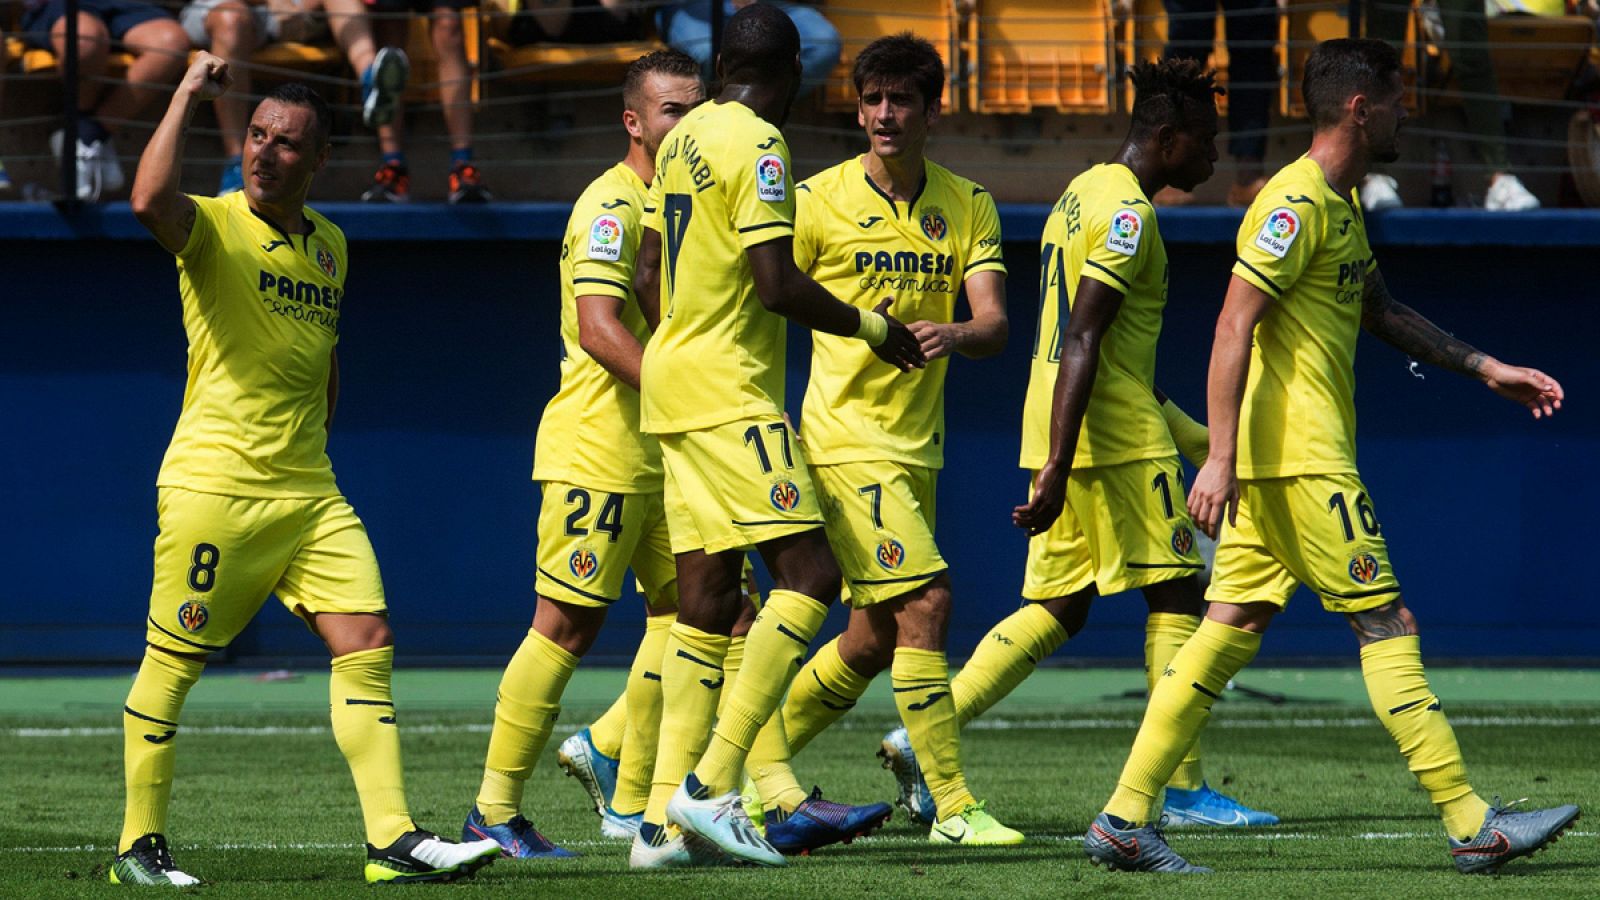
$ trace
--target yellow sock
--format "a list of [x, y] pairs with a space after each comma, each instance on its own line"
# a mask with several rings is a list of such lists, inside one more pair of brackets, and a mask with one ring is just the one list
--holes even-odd
[[[1202, 617], [1169, 613], [1150, 613], [1147, 619], [1144, 650], [1147, 687], [1152, 693], [1160, 674], [1178, 651], [1199, 626]], [[1185, 790], [1196, 790], [1204, 781], [1198, 738], [1187, 753], [1168, 783], [1169, 786]]]
[[640, 813], [647, 806], [658, 747], [662, 709], [662, 662], [670, 630], [675, 621], [675, 615], [668, 614], [647, 617], [645, 625], [645, 634], [638, 648], [625, 691], [627, 718], [616, 786], [611, 805], [613, 811], [625, 815]]
[[730, 638], [722, 666], [724, 679], [715, 715], [720, 718], [723, 714], [731, 694], [731, 686], [736, 682], [743, 663], [747, 638], [744, 634]]
[[1390, 638], [1368, 644], [1361, 649], [1363, 676], [1375, 713], [1399, 746], [1411, 770], [1439, 810], [1449, 835], [1461, 841], [1474, 837], [1483, 825], [1489, 807], [1467, 782], [1464, 762], [1455, 735], [1425, 678], [1417, 635]]
[[782, 710], [790, 757], [797, 755], [818, 734], [830, 726], [852, 708], [869, 686], [871, 679], [857, 673], [844, 662], [838, 649], [839, 639], [835, 638], [818, 650], [795, 677]]
[[976, 801], [967, 787], [961, 765], [960, 746], [960, 725], [957, 720], [946, 656], [942, 651], [900, 647], [895, 650], [891, 671], [894, 698], [917, 759], [937, 806], [937, 819], [943, 821]]
[[495, 716], [484, 767], [484, 776], [475, 802], [487, 825], [503, 824], [518, 814], [524, 787], [548, 740], [560, 710], [560, 699], [578, 663], [578, 658], [531, 628], [505, 668], [498, 690]]
[[603, 714], [589, 725], [590, 739], [597, 752], [611, 759], [620, 761], [628, 718], [626, 691], [624, 691]]
[[782, 715], [775, 711], [756, 736], [745, 764], [746, 773], [755, 786], [764, 809], [778, 811], [786, 815], [791, 812], [807, 799], [808, 795], [798, 782], [791, 765], [792, 750]]
[[1039, 662], [1051, 654], [1069, 639], [1065, 628], [1039, 603], [1027, 603], [994, 627], [976, 647], [972, 656], [951, 684], [958, 723], [962, 727], [1005, 697], [1032, 673]]
[[378, 848], [386, 847], [415, 827], [408, 811], [404, 787], [400, 745], [391, 693], [391, 676], [394, 651], [392, 646], [346, 654], [332, 659], [330, 685], [331, 720], [333, 735], [350, 768], [362, 808], [367, 842]]
[[1140, 826], [1148, 821], [1156, 798], [1209, 718], [1212, 703], [1219, 697], [1227, 682], [1257, 654], [1262, 636], [1206, 619], [1166, 666], [1150, 696], [1144, 718], [1115, 790], [1104, 811]]
[[729, 637], [707, 633], [677, 621], [671, 626], [662, 666], [663, 707], [657, 757], [650, 796], [644, 817], [646, 823], [658, 826], [666, 825], [665, 809], [673, 793], [691, 771], [706, 747], [724, 681], [723, 664], [730, 642]]
[[761, 728], [779, 706], [815, 634], [827, 615], [827, 605], [797, 592], [776, 589], [771, 592], [748, 635], [745, 663], [714, 729], [709, 746], [693, 772], [714, 796], [736, 788], [741, 783], [747, 754]]
[[118, 852], [126, 852], [138, 838], [151, 833], [165, 833], [175, 759], [175, 738], [180, 713], [188, 692], [198, 679], [206, 663], [147, 647], [137, 676], [126, 700], [123, 717], [125, 768], [125, 816]]

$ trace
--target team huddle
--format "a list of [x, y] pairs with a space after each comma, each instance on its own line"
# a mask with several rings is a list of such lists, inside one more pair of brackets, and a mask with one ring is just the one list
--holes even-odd
[[[1041, 235], [1041, 309], [1023, 415], [1020, 463], [1033, 482], [1012, 520], [1030, 536], [1021, 608], [995, 625], [952, 679], [946, 645], [953, 586], [935, 539], [936, 486], [947, 440], [943, 396], [949, 357], [999, 354], [1008, 339], [1000, 217], [986, 189], [924, 157], [946, 79], [938, 51], [910, 33], [878, 39], [858, 55], [853, 74], [868, 151], [796, 184], [782, 127], [799, 86], [798, 35], [780, 9], [753, 3], [729, 18], [718, 63], [720, 93], [708, 100], [695, 62], [677, 51], [655, 51], [629, 65], [622, 90], [629, 151], [575, 202], [561, 248], [561, 383], [539, 423], [533, 479], [540, 485], [535, 616], [501, 679], [481, 784], [456, 843], [418, 827], [407, 810], [390, 682], [394, 648], [377, 563], [363, 525], [338, 490], [325, 449], [338, 391], [336, 343], [347, 267], [343, 233], [303, 203], [328, 154], [329, 109], [311, 90], [288, 84], [260, 102], [246, 131], [245, 190], [217, 200], [178, 192], [184, 134], [196, 105], [228, 90], [228, 66], [206, 53], [189, 69], [143, 158], [133, 190], [134, 212], [176, 259], [191, 354], [183, 410], [161, 471], [148, 648], [125, 707], [126, 812], [113, 883], [199, 884], [173, 861], [165, 834], [179, 713], [210, 652], [225, 648], [274, 592], [330, 649], [332, 730], [354, 778], [365, 822], [368, 882], [450, 881], [497, 859], [572, 857], [524, 816], [524, 788], [551, 735], [565, 687], [633, 573], [649, 615], [622, 697], [599, 719], [560, 744], [557, 760], [590, 794], [606, 837], [629, 841], [632, 868], [769, 865], [878, 830], [892, 807], [846, 804], [800, 787], [796, 754], [855, 705], [874, 677], [887, 670], [901, 721], [879, 753], [899, 784], [898, 806], [937, 843], [976, 846], [1023, 843], [963, 773], [960, 733], [1084, 627], [1094, 597], [1139, 588], [1146, 602], [1147, 711], [1114, 792], [1083, 838], [1089, 860], [1115, 869], [1206, 873], [1175, 852], [1157, 826], [1265, 827], [1279, 821], [1208, 786], [1197, 739], [1222, 688], [1252, 659], [1273, 616], [1303, 584], [1355, 629], [1372, 707], [1443, 818], [1451, 858], [1462, 872], [1490, 871], [1550, 844], [1579, 817], [1577, 806], [1530, 811], [1490, 806], [1472, 789], [1450, 725], [1423, 674], [1416, 621], [1406, 607], [1354, 455], [1353, 359], [1362, 328], [1419, 360], [1470, 376], [1543, 418], [1561, 407], [1562, 387], [1540, 371], [1507, 365], [1449, 336], [1387, 293], [1353, 188], [1373, 163], [1394, 160], [1403, 96], [1395, 50], [1376, 40], [1327, 41], [1308, 61], [1304, 91], [1315, 129], [1311, 150], [1268, 181], [1241, 226], [1208, 374], [1208, 429], [1175, 407], [1153, 382], [1170, 270], [1151, 196], [1165, 186], [1191, 190], [1212, 175], [1218, 126], [1213, 75], [1185, 59], [1134, 65], [1131, 131], [1115, 156], [1070, 180]], [[787, 323], [812, 331], [811, 372], [797, 428], [783, 410]], [[846, 630], [807, 656], [832, 602], [842, 594], [850, 609]], [[1196, 531], [1220, 538], [1209, 589]], [[753, 550], [774, 580], [763, 598], [750, 575]], [[1186, 495], [1183, 457], [1200, 469]]]

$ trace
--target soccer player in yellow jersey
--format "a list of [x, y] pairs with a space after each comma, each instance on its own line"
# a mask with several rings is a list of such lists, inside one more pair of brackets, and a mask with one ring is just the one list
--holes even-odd
[[575, 203], [568, 221], [561, 252], [561, 385], [539, 421], [533, 477], [541, 486], [536, 589], [538, 600], [531, 627], [501, 679], [482, 783], [462, 836], [496, 839], [506, 855], [523, 858], [553, 858], [573, 855], [545, 839], [519, 811], [524, 786], [549, 737], [564, 690], [579, 661], [597, 638], [610, 606], [619, 599], [630, 567], [642, 586], [652, 614], [629, 681], [631, 735], [646, 744], [628, 757], [633, 763], [625, 778], [627, 814], [640, 812], [650, 782], [639, 761], [654, 758], [660, 687], [647, 676], [659, 671], [668, 627], [676, 607], [676, 576], [663, 504], [660, 452], [656, 439], [639, 431], [639, 369], [649, 330], [631, 287], [645, 201], [659, 144], [680, 118], [704, 99], [697, 62], [681, 52], [661, 49], [634, 60], [624, 72], [622, 123], [630, 138], [626, 157], [590, 184]]
[[1491, 807], [1470, 787], [1455, 736], [1423, 673], [1416, 620], [1404, 605], [1375, 508], [1355, 465], [1353, 365], [1361, 328], [1416, 359], [1467, 375], [1542, 417], [1555, 413], [1564, 395], [1560, 384], [1540, 371], [1505, 364], [1450, 336], [1390, 295], [1370, 250], [1355, 186], [1374, 164], [1398, 159], [1396, 132], [1406, 118], [1398, 53], [1384, 41], [1343, 39], [1322, 43], [1308, 60], [1302, 88], [1315, 131], [1310, 151], [1271, 178], [1245, 216], [1236, 241], [1238, 255], [1217, 327], [1208, 380], [1210, 451], [1189, 495], [1188, 507], [1201, 529], [1214, 535], [1225, 516], [1205, 621], [1168, 664], [1156, 686], [1115, 792], [1084, 838], [1090, 860], [1123, 869], [1183, 872], [1208, 871], [1179, 857], [1149, 820], [1151, 803], [1203, 726], [1218, 692], [1256, 653], [1264, 631], [1301, 583], [1319, 594], [1325, 610], [1346, 614], [1361, 646], [1362, 672], [1373, 708], [1442, 816], [1455, 865], [1463, 872], [1489, 872], [1554, 840], [1580, 814], [1576, 805], [1528, 812]]
[[[907, 370], [924, 364], [919, 342], [904, 325], [877, 311], [846, 305], [796, 268], [793, 249], [794, 193], [788, 149], [779, 130], [800, 84], [799, 37], [790, 19], [775, 6], [756, 4], [739, 9], [726, 26], [718, 64], [721, 94], [684, 117], [658, 153], [635, 281], [648, 316], [654, 299], [660, 324], [646, 348], [641, 369], [642, 429], [657, 436], [662, 448], [669, 522], [679, 581], [679, 618], [670, 631], [663, 669], [664, 710], [653, 790], [630, 860], [638, 868], [693, 864], [688, 842], [667, 832], [668, 818], [679, 829], [741, 861], [780, 866], [784, 858], [750, 825], [737, 791], [751, 744], [778, 705], [839, 587], [841, 575], [822, 530], [822, 511], [801, 449], [783, 418], [785, 318], [815, 330], [863, 339], [883, 358]], [[748, 635], [742, 667], [712, 730], [731, 625], [738, 613], [742, 551], [754, 546], [777, 582]]]
[[158, 477], [158, 521], [146, 654], [124, 708], [126, 811], [118, 856], [109, 876], [114, 883], [192, 885], [199, 881], [175, 867], [165, 835], [179, 713], [209, 654], [226, 648], [273, 592], [325, 642], [333, 658], [330, 697], [333, 734], [350, 767], [365, 819], [368, 882], [438, 881], [467, 876], [500, 854], [494, 841], [452, 844], [416, 827], [407, 811], [395, 714], [390, 689], [393, 643], [378, 566], [364, 527], [338, 489], [325, 448], [338, 388], [335, 347], [345, 294], [346, 242], [338, 227], [303, 205], [312, 179], [328, 160], [331, 113], [324, 101], [303, 84], [286, 84], [268, 95], [253, 111], [243, 150], [244, 190], [222, 198], [192, 197], [178, 192], [184, 140], [197, 105], [224, 94], [231, 80], [223, 60], [203, 52], [186, 73], [143, 156], [130, 197], [135, 215], [176, 258], [189, 349], [187, 383], [180, 417]]
[[[936, 483], [945, 445], [944, 382], [951, 353], [977, 358], [1002, 351], [1008, 333], [999, 217], [988, 191], [924, 157], [929, 131], [939, 118], [946, 71], [938, 52], [929, 42], [908, 33], [876, 39], [857, 56], [852, 75], [869, 150], [809, 179], [798, 187], [795, 253], [798, 267], [859, 308], [870, 309], [885, 296], [921, 341], [928, 367], [904, 376], [856, 341], [816, 332], [801, 422], [814, 482], [821, 497], [831, 545], [843, 571], [852, 610], [846, 631], [819, 650], [798, 677], [782, 718], [792, 750], [803, 746], [853, 704], [871, 678], [889, 668], [908, 743], [922, 760], [937, 808], [930, 841], [972, 845], [1016, 844], [1024, 835], [997, 822], [969, 790], [961, 766], [959, 734], [944, 647], [952, 603], [950, 577], [934, 538]], [[784, 813], [805, 796], [783, 759], [767, 759], [764, 740], [748, 764], [768, 809]], [[956, 302], [964, 287], [971, 318], [954, 322]]]

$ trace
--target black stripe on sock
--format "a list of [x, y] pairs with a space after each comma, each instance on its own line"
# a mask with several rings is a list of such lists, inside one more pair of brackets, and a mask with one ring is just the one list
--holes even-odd
[[357, 706], [361, 705], [370, 706], [384, 706], [393, 707], [394, 705], [392, 701], [373, 700], [353, 698], [346, 698], [345, 702], [348, 705]]
[[645, 671], [647, 672], [642, 673], [642, 679], [649, 680], [660, 682], [662, 679], [661, 675], [656, 673]]
[[178, 723], [160, 719], [140, 713], [124, 705], [124, 712], [129, 715], [141, 720], [173, 728], [178, 728]]
[[697, 664], [720, 672], [722, 667], [710, 663], [693, 655], [682, 649], [678, 649], [677, 654], [678, 658], [686, 659]]
[[776, 629], [782, 635], [791, 639], [798, 643], [803, 647], [809, 647], [809, 641], [780, 622], [777, 624]]
[[1192, 685], [1193, 688], [1209, 697], [1216, 699], [1220, 699], [1220, 695], [1211, 691], [1203, 686], [1198, 682], [1194, 682]]

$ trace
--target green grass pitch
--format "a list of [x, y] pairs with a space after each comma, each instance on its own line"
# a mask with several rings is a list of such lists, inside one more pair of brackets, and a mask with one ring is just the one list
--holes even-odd
[[[585, 855], [563, 862], [498, 861], [469, 883], [403, 889], [465, 897], [1084, 897], [1349, 898], [1600, 897], [1600, 672], [1438, 669], [1430, 674], [1463, 745], [1473, 783], [1484, 793], [1541, 805], [1577, 801], [1590, 814], [1552, 849], [1509, 865], [1498, 879], [1455, 874], [1436, 815], [1368, 708], [1357, 671], [1259, 669], [1245, 672], [1240, 685], [1289, 695], [1290, 702], [1275, 706], [1232, 691], [1218, 707], [1202, 744], [1212, 785], [1283, 816], [1283, 826], [1253, 832], [1170, 832], [1175, 848], [1219, 872], [1203, 879], [1109, 873], [1090, 867], [1077, 839], [1112, 788], [1142, 708], [1138, 670], [1045, 670], [965, 732], [964, 753], [970, 783], [1000, 819], [1030, 836], [1022, 848], [966, 850], [932, 846], [898, 814], [880, 835], [800, 859], [781, 871], [729, 870], [631, 875], [624, 844], [605, 842], [579, 788], [553, 765], [555, 743], [601, 711], [622, 687], [624, 672], [581, 671], [570, 688], [555, 737], [530, 783], [524, 810], [547, 835]], [[184, 712], [170, 832], [179, 864], [209, 882], [206, 897], [364, 897], [359, 811], [348, 773], [327, 728], [325, 670], [288, 682], [258, 682], [250, 674], [219, 670], [202, 679]], [[120, 677], [0, 679], [0, 898], [94, 897], [130, 890], [105, 884], [122, 813], [120, 708], [132, 672]], [[485, 749], [498, 671], [401, 671], [395, 676], [411, 805], [419, 824], [454, 837], [473, 799]], [[797, 758], [799, 776], [845, 801], [891, 800], [894, 783], [872, 755], [895, 715], [884, 678], [854, 712]]]

